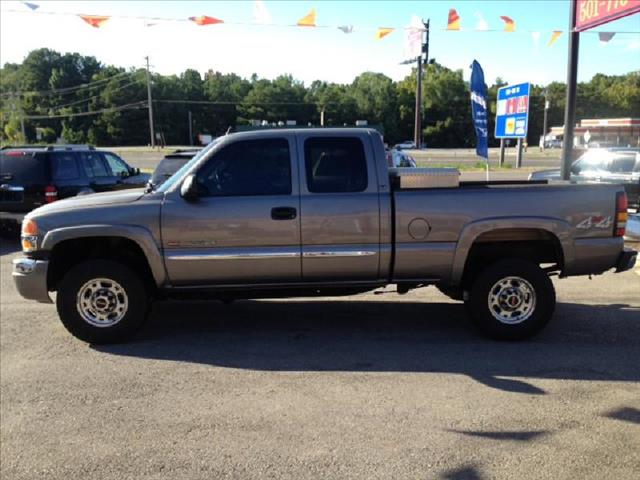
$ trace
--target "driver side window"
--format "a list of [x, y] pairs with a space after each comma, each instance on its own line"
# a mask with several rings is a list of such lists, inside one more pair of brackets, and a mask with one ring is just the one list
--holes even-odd
[[130, 175], [129, 169], [123, 160], [116, 156], [112, 154], [108, 153], [103, 154], [107, 162], [107, 163], [114, 176], [121, 177], [125, 177]]
[[198, 173], [196, 179], [200, 196], [246, 196], [269, 195], [290, 195], [292, 190], [291, 179], [291, 164], [288, 140], [282, 138], [274, 139], [239, 141], [225, 147], [216, 153]]

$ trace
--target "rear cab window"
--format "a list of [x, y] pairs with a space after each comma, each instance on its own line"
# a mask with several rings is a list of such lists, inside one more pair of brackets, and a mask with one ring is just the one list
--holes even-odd
[[304, 147], [306, 177], [308, 190], [312, 193], [332, 193], [361, 192], [367, 189], [368, 181], [366, 159], [363, 142], [357, 137], [312, 137], [305, 140]]

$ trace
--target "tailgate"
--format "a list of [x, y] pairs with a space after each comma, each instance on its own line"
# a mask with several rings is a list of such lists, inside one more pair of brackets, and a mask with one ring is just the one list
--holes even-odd
[[44, 203], [44, 188], [46, 184], [46, 164], [42, 155], [37, 155], [31, 152], [10, 151], [0, 153], [0, 212], [28, 212]]

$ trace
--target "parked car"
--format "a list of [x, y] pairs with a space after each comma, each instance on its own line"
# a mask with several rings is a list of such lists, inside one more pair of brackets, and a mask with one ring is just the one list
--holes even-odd
[[434, 284], [452, 298], [465, 301], [471, 319], [486, 334], [499, 339], [525, 339], [542, 329], [550, 321], [556, 303], [551, 274], [563, 277], [603, 273], [613, 268], [620, 272], [634, 267], [637, 252], [625, 249], [626, 194], [618, 185], [552, 185], [523, 182], [460, 182], [456, 169], [388, 169], [381, 135], [373, 129], [308, 129], [237, 132], [213, 141], [156, 190], [107, 193], [63, 200], [37, 209], [27, 215], [22, 226], [22, 257], [14, 260], [13, 276], [18, 292], [27, 299], [50, 303], [49, 291], [56, 291], [57, 310], [64, 326], [79, 339], [95, 343], [116, 342], [132, 336], [144, 322], [153, 298], [196, 296], [216, 299], [348, 295], [395, 284], [399, 293]]
[[201, 150], [200, 148], [196, 148], [192, 149], [179, 149], [165, 156], [156, 167], [150, 178], [151, 188], [158, 187], [168, 179]]
[[415, 149], [417, 144], [413, 141], [407, 140], [394, 146], [394, 149], [398, 150], [409, 149]]
[[627, 228], [625, 237], [625, 240], [635, 242], [640, 242], [640, 214], [634, 214], [629, 216], [627, 223]]
[[401, 150], [392, 149], [387, 151], [387, 163], [390, 168], [416, 168], [417, 164], [414, 158], [405, 152]]
[[[608, 183], [624, 185], [628, 198], [630, 208], [638, 208], [640, 201], [640, 148], [617, 147], [604, 149], [590, 149], [576, 160], [572, 165], [570, 178], [573, 183]], [[529, 175], [529, 180], [545, 180], [556, 181], [561, 179], [561, 169], [553, 169], [534, 172]]]
[[38, 207], [64, 198], [91, 193], [141, 187], [145, 185], [149, 176], [130, 166], [118, 156], [112, 152], [96, 150], [94, 147], [85, 145], [54, 145], [41, 147], [28, 146], [24, 147], [3, 147], [0, 151], [0, 227], [12, 229], [18, 227], [25, 214]]

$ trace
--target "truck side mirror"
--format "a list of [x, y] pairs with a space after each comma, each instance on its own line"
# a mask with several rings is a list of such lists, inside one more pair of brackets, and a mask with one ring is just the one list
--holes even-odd
[[181, 186], [180, 191], [181, 196], [187, 201], [195, 201], [199, 198], [198, 190], [198, 186], [196, 180], [196, 176], [193, 174], [191, 174], [186, 177]]

